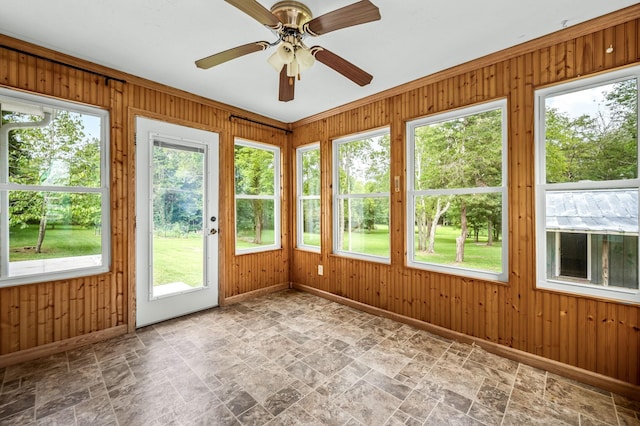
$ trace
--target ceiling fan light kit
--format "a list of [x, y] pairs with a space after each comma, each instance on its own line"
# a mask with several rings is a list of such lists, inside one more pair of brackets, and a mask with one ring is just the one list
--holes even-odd
[[302, 40], [309, 36], [315, 37], [340, 29], [381, 19], [379, 9], [368, 0], [363, 0], [314, 18], [309, 8], [300, 2], [287, 0], [276, 3], [268, 10], [255, 0], [224, 0], [253, 18], [273, 31], [278, 38], [274, 43], [260, 41], [246, 44], [201, 59], [195, 62], [199, 68], [207, 69], [239, 57], [275, 46], [277, 50], [266, 60], [280, 75], [279, 101], [293, 100], [295, 78], [300, 79], [300, 73], [312, 67], [316, 60], [331, 68], [361, 86], [369, 84], [373, 77], [358, 67], [337, 55], [319, 46], [307, 47]]

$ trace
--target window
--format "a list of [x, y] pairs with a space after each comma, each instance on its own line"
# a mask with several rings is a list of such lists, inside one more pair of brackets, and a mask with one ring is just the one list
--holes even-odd
[[638, 193], [640, 181], [638, 175], [638, 81], [640, 77], [640, 66], [537, 90], [536, 95], [536, 189], [537, 243], [537, 287], [626, 301], [640, 302], [638, 268]]
[[390, 251], [389, 222], [389, 201], [390, 137], [388, 128], [333, 141], [334, 197], [334, 253], [382, 262], [389, 262]]
[[99, 109], [8, 90], [0, 89], [1, 124], [0, 129], [0, 285], [11, 285], [75, 277], [108, 271], [110, 250], [108, 155], [108, 112]]
[[433, 116], [407, 123], [407, 225], [408, 266], [479, 278], [507, 281], [507, 237], [506, 134], [506, 100], [500, 100]]
[[318, 143], [298, 148], [296, 152], [297, 175], [296, 179], [297, 183], [297, 247], [315, 251], [319, 251], [320, 247], [320, 155], [319, 144]]
[[236, 253], [240, 254], [245, 253], [277, 249], [281, 248], [280, 241], [280, 151], [278, 147], [236, 139], [234, 160], [235, 168], [236, 243]]

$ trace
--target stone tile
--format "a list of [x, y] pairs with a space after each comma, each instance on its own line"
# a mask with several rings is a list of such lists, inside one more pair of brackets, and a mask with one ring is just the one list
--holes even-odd
[[138, 338], [136, 334], [128, 334], [123, 336], [118, 337], [102, 342], [97, 343], [93, 345], [93, 350], [96, 356], [97, 362], [102, 362], [111, 358], [119, 356], [144, 348], [142, 341]]
[[264, 406], [273, 416], [277, 416], [282, 412], [302, 398], [302, 394], [292, 387], [288, 386], [278, 391], [272, 395], [265, 401]]
[[451, 344], [434, 337], [434, 336], [427, 332], [422, 331], [418, 331], [405, 342], [408, 347], [411, 347], [421, 352], [434, 358], [440, 358], [447, 350]]
[[401, 400], [403, 400], [411, 393], [412, 389], [396, 380], [385, 375], [375, 370], [372, 370], [363, 378], [369, 383]]
[[36, 386], [37, 404], [40, 405], [49, 400], [78, 391], [87, 389], [91, 386], [103, 383], [101, 371], [97, 364], [90, 364], [81, 366], [73, 371], [59, 371], [49, 374], [37, 381]]
[[6, 367], [4, 375], [4, 381], [11, 381], [11, 380], [23, 377], [32, 377], [36, 376], [43, 377], [55, 371], [68, 371], [68, 362], [66, 353], [59, 353], [56, 354], [30, 361]]
[[324, 423], [317, 419], [307, 412], [299, 405], [295, 404], [266, 424], [272, 426], [296, 426], [300, 425], [311, 426], [322, 426]]
[[326, 377], [303, 362], [299, 361], [287, 367], [286, 371], [291, 375], [307, 385], [313, 388], [318, 386], [326, 381]]
[[618, 406], [631, 410], [635, 411], [637, 416], [640, 418], [640, 404], [640, 400], [632, 400], [620, 395], [613, 394], [614, 403]]
[[75, 425], [76, 423], [75, 415], [73, 407], [68, 407], [63, 409], [53, 412], [45, 417], [41, 418], [37, 420], [37, 426], [48, 426], [71, 425]]
[[486, 425], [500, 425], [502, 422], [504, 416], [504, 412], [500, 412], [492, 408], [485, 406], [477, 401], [474, 401], [467, 413], [471, 417], [477, 420]]
[[412, 359], [401, 354], [385, 350], [376, 346], [357, 359], [362, 363], [371, 368], [373, 368], [390, 377], [394, 377], [405, 367], [410, 363]]
[[490, 425], [550, 424], [579, 425], [640, 425], [640, 402], [490, 354], [478, 347], [457, 342], [308, 294], [290, 290], [268, 295], [223, 308], [216, 308], [140, 329], [134, 333], [37, 360], [0, 369], [0, 425], [56, 424], [61, 425], [239, 425], [243, 424], [368, 426], [377, 424], [415, 426], [423, 424], [481, 424]]
[[268, 364], [252, 370], [247, 370], [236, 378], [236, 382], [240, 385], [259, 403], [264, 403], [266, 399], [275, 393], [279, 389], [297, 379], [285, 371], [272, 364]]
[[109, 392], [109, 395], [119, 424], [138, 424], [150, 421], [172, 412], [184, 402], [178, 393], [167, 380], [160, 381], [152, 380], [143, 380], [131, 385], [117, 388]]
[[66, 408], [71, 407], [91, 398], [88, 389], [86, 389], [67, 394], [61, 397], [49, 400], [41, 405], [36, 405], [36, 420], [49, 416]]
[[315, 370], [326, 376], [331, 376], [342, 369], [354, 360], [353, 359], [328, 347], [324, 347], [302, 359], [304, 362]]
[[618, 421], [612, 398], [563, 381], [548, 376], [545, 394], [545, 399], [555, 403], [572, 409], [578, 412], [586, 414], [593, 418], [607, 423], [614, 424]]
[[134, 384], [137, 381], [126, 362], [117, 364], [102, 371], [103, 378], [107, 391], [110, 391], [116, 388]]
[[515, 376], [516, 372], [518, 369], [518, 362], [489, 353], [480, 348], [475, 346], [469, 356], [469, 360], [492, 368], [493, 369], [506, 373], [511, 376]]
[[[631, 411], [618, 411], [618, 421], [620, 426], [640, 426], [640, 419]], [[583, 415], [581, 413], [581, 420]]]
[[335, 399], [347, 390], [352, 387], [354, 383], [358, 380], [358, 377], [354, 378], [353, 376], [349, 375], [336, 374], [330, 378], [324, 383], [316, 388], [316, 392], [330, 399]]
[[[191, 424], [207, 426], [240, 426], [240, 422], [236, 418], [228, 409], [224, 404], [219, 404], [210, 409], [192, 421], [185, 422], [181, 422], [181, 424]], [[179, 422], [181, 420], [178, 416]]]
[[[474, 398], [477, 392], [480, 388], [485, 378], [477, 375], [470, 371], [463, 369], [453, 369], [442, 367], [436, 365], [431, 370], [427, 377], [423, 382], [428, 385], [432, 383], [438, 384], [445, 388], [464, 396], [470, 399]], [[421, 389], [422, 381], [415, 389]]]
[[537, 397], [542, 398], [544, 394], [544, 390], [546, 385], [546, 372], [520, 364], [514, 383], [514, 387], [524, 392], [532, 393]]
[[595, 392], [607, 397], [611, 397], [611, 392], [605, 390], [588, 384], [579, 382], [575, 380], [549, 372], [547, 375], [548, 378], [551, 378], [560, 382], [565, 382], [578, 387]]
[[509, 387], [513, 386], [515, 381], [515, 374], [512, 374], [503, 370], [493, 368], [489, 365], [478, 363], [468, 358], [463, 365], [463, 369], [467, 370], [471, 372], [477, 376], [480, 376], [493, 379], [498, 381]]
[[24, 411], [35, 407], [36, 399], [35, 388], [27, 388], [25, 389], [18, 389], [18, 390], [0, 395], [0, 419], [3, 419]]
[[420, 422], [424, 422], [438, 403], [438, 401], [418, 391], [412, 391], [410, 395], [403, 401], [399, 408], [403, 412], [420, 421]]
[[226, 404], [230, 411], [236, 416], [242, 413], [257, 404], [255, 400], [250, 394], [245, 391], [241, 391], [233, 398], [228, 402]]
[[27, 409], [13, 414], [6, 417], [0, 418], [0, 426], [19, 425], [25, 425], [32, 424], [35, 420], [35, 406]]
[[434, 425], [483, 425], [480, 422], [453, 408], [443, 404], [439, 403], [432, 411], [425, 424]]
[[579, 418], [580, 426], [610, 426], [610, 424], [602, 422], [580, 413]]
[[383, 391], [363, 380], [361, 380], [344, 393], [338, 400], [340, 408], [365, 425], [384, 425], [391, 416], [403, 401]]
[[263, 425], [273, 418], [273, 415], [260, 405], [254, 405], [254, 406], [237, 416], [242, 425], [250, 426], [254, 426]]
[[310, 414], [322, 424], [327, 425], [343, 425], [352, 417], [346, 412], [336, 403], [321, 395], [316, 392], [312, 392], [304, 398], [298, 403], [300, 407]]
[[108, 395], [100, 397], [89, 399], [78, 404], [74, 407], [75, 411], [76, 421], [78, 426], [98, 426], [109, 425], [117, 423], [116, 417]]
[[483, 405], [492, 409], [500, 413], [504, 413], [509, 399], [509, 393], [502, 390], [495, 386], [487, 385], [486, 380], [476, 395], [475, 399]]

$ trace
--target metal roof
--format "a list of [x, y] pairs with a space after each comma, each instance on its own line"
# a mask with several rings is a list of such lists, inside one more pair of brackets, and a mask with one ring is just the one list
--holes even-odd
[[585, 190], [583, 191], [549, 191], [546, 195], [546, 229], [551, 230], [568, 231], [588, 233], [607, 234], [638, 234], [638, 190]]

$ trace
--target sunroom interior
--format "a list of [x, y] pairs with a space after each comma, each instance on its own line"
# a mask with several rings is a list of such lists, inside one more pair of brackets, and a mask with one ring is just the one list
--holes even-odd
[[[226, 313], [225, 321], [262, 312], [257, 328], [272, 320], [298, 329], [318, 319], [323, 309], [339, 317], [347, 307], [357, 324], [375, 324], [391, 342], [407, 327], [428, 333], [435, 347], [445, 339], [458, 356], [479, 351], [541, 371], [610, 394], [618, 417], [593, 417], [603, 423], [640, 422], [640, 301], [638, 221], [638, 106], [640, 79], [640, 5], [622, 1], [578, 24], [565, 21], [543, 35], [453, 63], [363, 92], [337, 84], [305, 92], [304, 81], [327, 77], [310, 71], [297, 84], [296, 99], [286, 104], [277, 100], [277, 77], [251, 101], [252, 80], [243, 93], [235, 86], [197, 90], [189, 82], [174, 86], [172, 73], [134, 74], [135, 66], [105, 61], [45, 39], [40, 31], [21, 31], [0, 18], [0, 421], [37, 420], [55, 412], [45, 403], [20, 412], [13, 404], [29, 381], [22, 368], [45, 358], [52, 363], [93, 346], [93, 355], [136, 337], [143, 345], [156, 330], [164, 337]], [[435, 411], [413, 415], [399, 406], [381, 416], [349, 414], [340, 424], [436, 422]], [[262, 419], [325, 423], [336, 422], [311, 410], [274, 409], [265, 394]], [[517, 422], [506, 404], [496, 418], [474, 416], [472, 403], [458, 413], [483, 424]], [[262, 423], [235, 406], [219, 396], [228, 422]], [[274, 76], [264, 57], [239, 58], [242, 74], [263, 65]], [[399, 15], [394, 2], [380, 0], [381, 17]], [[120, 390], [107, 388], [117, 424], [127, 423], [113, 401]], [[81, 424], [80, 408], [67, 400], [65, 407], [74, 407], [75, 423]], [[134, 360], [118, 354], [135, 374]], [[354, 32], [354, 43], [365, 45], [367, 40]], [[302, 402], [310, 392], [294, 389]], [[287, 356], [303, 353], [301, 344]]]

